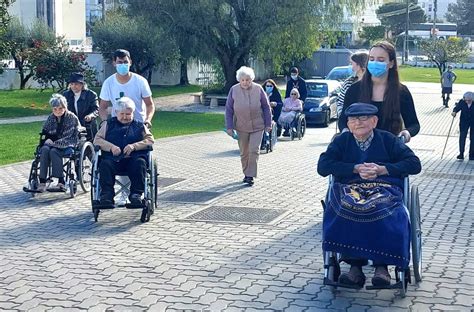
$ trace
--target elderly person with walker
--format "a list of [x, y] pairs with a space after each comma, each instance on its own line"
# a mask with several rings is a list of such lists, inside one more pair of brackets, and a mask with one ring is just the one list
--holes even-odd
[[271, 132], [271, 110], [267, 96], [261, 86], [253, 82], [255, 75], [253, 69], [249, 67], [243, 66], [236, 71], [236, 77], [239, 83], [231, 87], [227, 98], [225, 115], [226, 123], [226, 131], [228, 135], [234, 136], [234, 129], [238, 136], [238, 141], [240, 153], [242, 168], [244, 175], [243, 183], [247, 183], [251, 187], [254, 183], [254, 179], [257, 175], [257, 165], [263, 133], [265, 131]]
[[456, 159], [463, 160], [464, 158], [464, 154], [466, 139], [469, 130], [470, 134], [469, 137], [470, 141], [469, 154], [469, 160], [474, 160], [474, 108], [473, 104], [474, 94], [473, 92], [466, 92], [463, 97], [455, 106], [452, 113], [453, 121], [457, 113], [461, 111], [460, 119], [459, 128], [460, 126], [459, 147], [460, 152]]
[[100, 204], [105, 206], [109, 205], [114, 206], [114, 191], [115, 177], [118, 172], [126, 172], [131, 182], [129, 200], [132, 205], [140, 205], [142, 202], [142, 195], [145, 189], [145, 180], [147, 165], [147, 159], [148, 147], [153, 145], [154, 139], [148, 128], [140, 121], [134, 120], [135, 102], [126, 96], [118, 99], [114, 107], [116, 117], [109, 118], [100, 129], [94, 140], [94, 145], [99, 146], [103, 153], [100, 161], [99, 168], [101, 193], [100, 194]]
[[52, 173], [52, 177], [58, 178], [58, 182], [55, 188], [49, 188], [48, 191], [66, 191], [65, 186], [65, 182], [63, 170], [63, 157], [72, 155], [74, 148], [78, 142], [78, 133], [79, 121], [77, 116], [67, 110], [67, 101], [65, 97], [59, 94], [53, 94], [49, 102], [52, 108], [52, 114], [48, 117], [43, 126], [42, 133], [45, 137], [45, 141], [40, 151], [40, 170], [38, 191], [43, 193], [46, 189], [46, 184], [49, 167], [51, 164]]

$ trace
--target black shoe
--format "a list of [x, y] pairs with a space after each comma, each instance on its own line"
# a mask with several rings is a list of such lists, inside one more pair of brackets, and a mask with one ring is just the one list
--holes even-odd
[[245, 176], [243, 180], [241, 181], [244, 183], [248, 183], [248, 182], [251, 177]]
[[246, 183], [250, 186], [252, 186], [254, 184], [254, 180], [253, 177], [248, 177], [246, 176], [243, 181], [245, 183]]
[[132, 205], [141, 205], [142, 203], [142, 198], [141, 194], [135, 193], [134, 194], [130, 194], [129, 198], [131, 206]]
[[101, 199], [99, 203], [102, 206], [114, 206], [114, 200], [112, 199]]
[[469, 156], [469, 160], [474, 160], [474, 156]]
[[372, 285], [375, 286], [389, 286], [391, 278], [387, 268], [386, 266], [376, 266], [375, 272], [373, 277], [372, 278]]
[[456, 158], [460, 160], [463, 160], [464, 158], [465, 157], [461, 154], [459, 154]]
[[360, 266], [351, 266], [350, 271], [346, 273], [341, 274], [339, 278], [339, 283], [347, 285], [363, 287], [365, 283], [366, 278]]
[[281, 128], [277, 128], [277, 137], [280, 137], [282, 132], [282, 129]]

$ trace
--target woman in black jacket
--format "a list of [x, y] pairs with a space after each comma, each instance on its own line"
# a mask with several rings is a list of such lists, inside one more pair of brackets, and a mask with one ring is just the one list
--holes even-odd
[[[268, 96], [270, 105], [272, 109], [272, 118], [275, 123], [277, 123], [282, 110], [283, 104], [282, 98], [279, 90], [274, 80], [270, 79], [267, 79], [262, 85], [262, 87], [267, 95]], [[280, 136], [281, 132], [281, 126], [278, 126], [277, 135]]]
[[80, 73], [72, 73], [68, 81], [69, 85], [69, 90], [65, 91], [63, 95], [67, 100], [68, 110], [77, 116], [81, 125], [87, 129], [87, 139], [91, 142], [97, 132], [97, 127], [96, 118], [98, 115], [98, 99], [97, 94], [93, 91], [88, 89], [84, 80], [84, 76]]

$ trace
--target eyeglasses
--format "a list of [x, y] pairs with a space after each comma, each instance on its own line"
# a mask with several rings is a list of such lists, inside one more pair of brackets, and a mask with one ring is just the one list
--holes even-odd
[[348, 116], [348, 121], [351, 122], [355, 122], [357, 120], [361, 121], [365, 121], [370, 120], [368, 119], [372, 116], [350, 116], [349, 118]]
[[298, 95], [295, 93], [290, 93], [290, 95]]

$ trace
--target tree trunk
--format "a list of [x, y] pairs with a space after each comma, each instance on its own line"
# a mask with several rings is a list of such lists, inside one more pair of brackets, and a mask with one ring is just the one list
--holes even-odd
[[180, 64], [180, 85], [186, 86], [184, 85], [189, 85], [188, 73], [187, 68], [188, 61], [186, 58], [182, 58]]
[[225, 58], [226, 57], [220, 58], [220, 62], [223, 70], [225, 79], [225, 83], [223, 92], [227, 94], [232, 86], [237, 83], [236, 76], [236, 72], [241, 66], [245, 65], [247, 60], [246, 56], [243, 55], [239, 57], [233, 57], [229, 59]]

